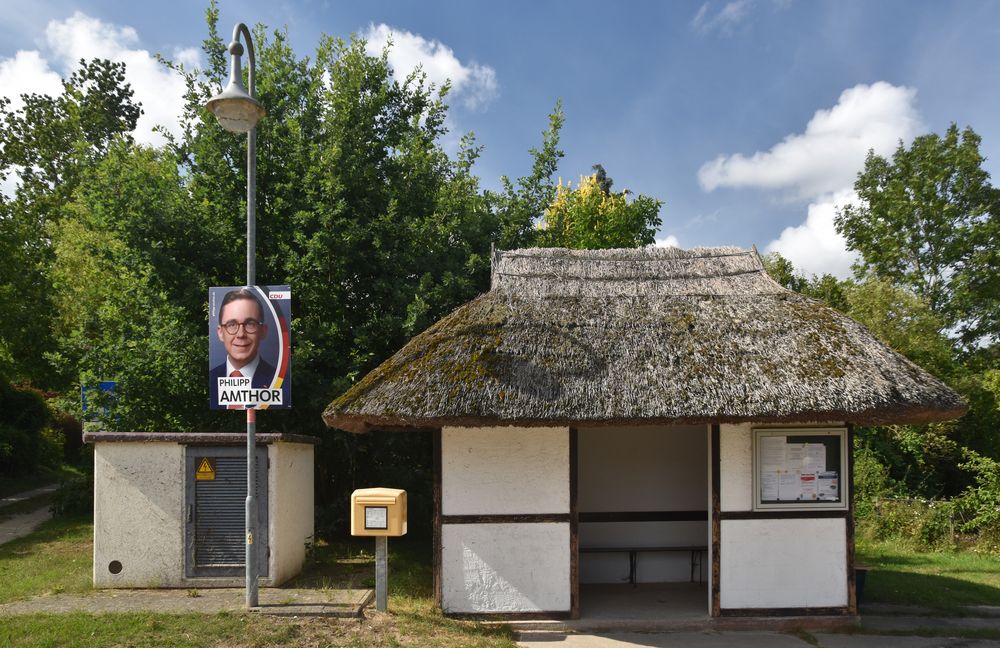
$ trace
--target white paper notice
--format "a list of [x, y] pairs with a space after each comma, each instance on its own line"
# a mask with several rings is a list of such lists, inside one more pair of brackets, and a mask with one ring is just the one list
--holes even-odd
[[761, 501], [777, 501], [779, 498], [779, 483], [778, 472], [773, 471], [760, 474], [760, 486], [761, 490], [760, 497]]
[[799, 472], [783, 471], [779, 478], [779, 500], [785, 501], [790, 500], [796, 500], [801, 499], [801, 491], [800, 476]]
[[780, 500], [779, 485], [779, 480], [785, 464], [785, 437], [771, 436], [764, 436], [759, 439], [760, 457], [759, 469], [760, 485], [760, 501], [776, 501]]
[[835, 471], [824, 471], [817, 474], [817, 499], [824, 501], [835, 501], [839, 499], [839, 486], [838, 473]]
[[826, 446], [821, 443], [809, 443], [805, 445], [805, 454], [802, 473], [819, 473], [826, 470]]
[[800, 473], [800, 500], [817, 500], [817, 477], [815, 473]]
[[786, 443], [786, 450], [785, 469], [797, 473], [803, 470], [805, 455], [805, 448], [806, 444], [798, 443]]
[[761, 453], [760, 468], [762, 473], [776, 473], [785, 469], [785, 438], [777, 436], [765, 436], [760, 438], [760, 449]]

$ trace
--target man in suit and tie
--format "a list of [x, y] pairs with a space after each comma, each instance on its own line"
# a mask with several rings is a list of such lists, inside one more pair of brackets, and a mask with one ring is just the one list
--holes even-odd
[[257, 354], [261, 343], [268, 335], [268, 327], [263, 318], [263, 308], [257, 296], [249, 288], [239, 288], [228, 292], [221, 302], [216, 333], [227, 351], [227, 361], [212, 368], [210, 372], [210, 402], [212, 406], [218, 405], [218, 379], [222, 377], [239, 378], [250, 378], [250, 388], [266, 388], [270, 386], [275, 374], [275, 368]]

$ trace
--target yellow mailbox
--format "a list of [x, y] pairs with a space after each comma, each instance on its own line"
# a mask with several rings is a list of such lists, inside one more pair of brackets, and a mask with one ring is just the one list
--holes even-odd
[[406, 490], [386, 488], [369, 488], [356, 490], [352, 493], [351, 520], [351, 536], [401, 536], [407, 533], [407, 497]]

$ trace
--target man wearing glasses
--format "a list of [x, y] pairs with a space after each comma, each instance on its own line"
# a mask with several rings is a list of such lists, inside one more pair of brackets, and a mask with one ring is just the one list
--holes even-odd
[[268, 388], [275, 374], [275, 368], [258, 355], [260, 344], [268, 335], [268, 327], [264, 322], [262, 305], [256, 296], [246, 288], [240, 288], [227, 292], [221, 303], [219, 313], [219, 323], [216, 332], [227, 353], [226, 362], [212, 368], [210, 375], [210, 401], [213, 405], [218, 403], [218, 378], [238, 378], [249, 379], [249, 386], [254, 389]]

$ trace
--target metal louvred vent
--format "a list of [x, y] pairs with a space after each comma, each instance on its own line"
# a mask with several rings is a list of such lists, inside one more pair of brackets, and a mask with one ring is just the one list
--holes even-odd
[[[246, 547], [245, 524], [246, 474], [247, 470], [245, 449], [237, 447], [188, 446], [186, 450], [187, 479], [186, 496], [188, 512], [185, 534], [185, 572], [188, 577], [239, 577], [244, 575]], [[259, 575], [266, 578], [269, 572], [268, 469], [267, 448], [257, 447], [256, 483], [258, 522], [255, 543], [258, 549]]]
[[[195, 564], [199, 567], [240, 567], [244, 565], [245, 551], [244, 537], [246, 484], [246, 462], [239, 457], [217, 457], [216, 462], [216, 475], [214, 480], [196, 482], [195, 491], [196, 536], [195, 543]], [[258, 476], [257, 483], [259, 492], [260, 480]]]

